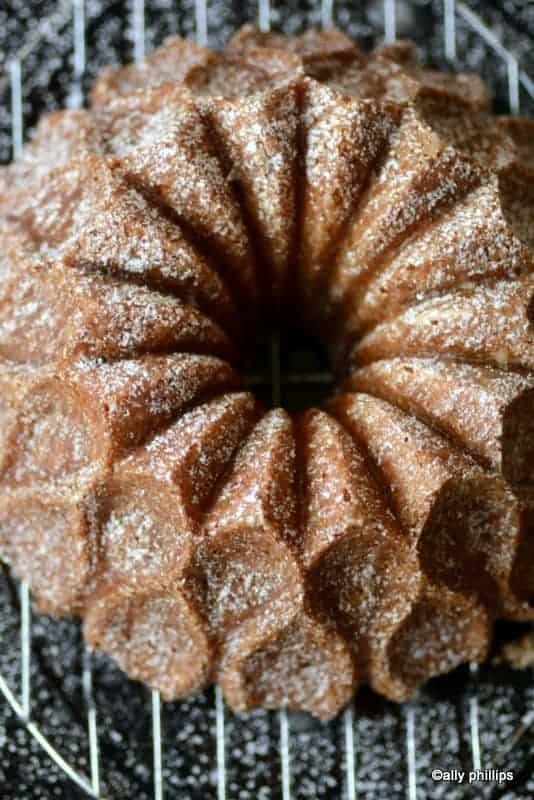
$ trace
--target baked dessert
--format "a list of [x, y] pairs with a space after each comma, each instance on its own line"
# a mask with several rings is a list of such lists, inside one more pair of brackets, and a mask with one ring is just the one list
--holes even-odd
[[[3, 556], [30, 586], [41, 611], [81, 616], [87, 643], [112, 655], [126, 672], [173, 699], [218, 681], [233, 709], [289, 706], [326, 718], [335, 715], [362, 682], [400, 702], [428, 678], [486, 655], [495, 619], [530, 620], [534, 609], [534, 121], [494, 116], [484, 84], [475, 76], [443, 74], [417, 65], [414, 46], [405, 42], [377, 48], [368, 56], [336, 29], [289, 37], [245, 27], [220, 54], [175, 37], [138, 64], [109, 69], [96, 80], [89, 110], [54, 112], [43, 119], [19, 160], [2, 170], [0, 200], [0, 384], [0, 542]], [[327, 344], [339, 377], [339, 390], [324, 408], [293, 415], [278, 407], [267, 411], [241, 383], [242, 365], [258, 331], [292, 324], [296, 315]]]

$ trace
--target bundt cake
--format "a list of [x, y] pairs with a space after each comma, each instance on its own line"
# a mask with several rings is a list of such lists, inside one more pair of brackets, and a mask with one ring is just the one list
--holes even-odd
[[[126, 672], [173, 699], [218, 681], [230, 706], [240, 712], [255, 706], [300, 708], [326, 719], [336, 714], [362, 683], [399, 702], [425, 681], [466, 661], [485, 658], [495, 619], [534, 620], [534, 121], [494, 116], [484, 84], [475, 76], [446, 74], [419, 66], [412, 43], [380, 46], [367, 55], [338, 30], [288, 37], [244, 27], [220, 54], [180, 38], [169, 39], [141, 64], [108, 69], [96, 80], [89, 109], [55, 112], [42, 119], [19, 160], [3, 169], [0, 178], [0, 455], [0, 547], [15, 574], [29, 582], [39, 610], [82, 618], [86, 643], [111, 655]], [[326, 344], [338, 377], [338, 391], [321, 410], [265, 410], [240, 377], [261, 331], [305, 325]]]

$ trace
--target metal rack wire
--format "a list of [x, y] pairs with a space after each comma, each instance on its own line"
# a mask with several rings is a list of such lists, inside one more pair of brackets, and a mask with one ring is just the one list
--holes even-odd
[[[82, 682], [86, 719], [89, 775], [73, 768], [43, 733], [32, 717], [31, 665], [32, 661], [32, 618], [30, 593], [27, 584], [19, 585], [21, 686], [19, 699], [0, 673], [0, 691], [26, 729], [61, 770], [89, 796], [103, 800], [106, 796], [104, 770], [101, 764], [98, 714], [93, 691], [93, 655], [88, 651], [83, 656]], [[454, 64], [457, 54], [457, 24], [460, 20], [487, 44], [506, 67], [509, 110], [513, 113], [519, 112], [521, 89], [534, 99], [534, 82], [520, 66], [517, 57], [504, 46], [496, 35], [466, 3], [444, 0], [442, 9], [445, 58]], [[83, 80], [86, 67], [85, 20], [85, 0], [69, 0], [58, 5], [57, 12], [48, 21], [49, 27], [62, 24], [68, 14], [72, 19], [73, 45], [71, 106], [81, 106], [83, 101]], [[12, 152], [14, 159], [20, 155], [24, 136], [21, 71], [22, 62], [36, 45], [43, 30], [39, 27], [8, 65], [7, 79], [10, 87], [10, 105]], [[252, 376], [249, 382], [270, 384], [272, 404], [276, 406], [282, 402], [285, 388], [295, 383], [326, 384], [332, 377], [325, 372], [292, 373], [281, 370], [280, 339], [275, 334], [270, 341], [270, 374]], [[358, 793], [358, 743], [355, 708], [352, 704], [345, 710], [342, 722], [344, 746], [344, 800], [356, 800]], [[416, 738], [417, 706], [409, 702], [403, 709], [407, 800], [420, 800]], [[217, 687], [214, 692], [216, 783], [217, 800], [227, 800], [228, 796], [226, 737], [226, 714], [221, 691]], [[151, 691], [153, 798], [161, 800], [166, 796], [163, 777], [165, 754], [162, 741], [162, 715], [159, 692]], [[287, 712], [278, 711], [278, 743], [281, 799], [292, 800], [291, 720]], [[477, 689], [478, 665], [470, 664], [471, 688], [468, 700], [468, 726], [472, 768], [480, 769], [487, 756], [482, 750]], [[130, 7], [134, 56], [139, 62], [145, 55], [145, 0], [132, 0]], [[386, 41], [395, 41], [397, 29], [397, 5], [395, 0], [383, 0], [383, 33]], [[195, 0], [195, 23], [197, 40], [204, 45], [208, 39], [208, 20], [206, 0]], [[256, 22], [263, 31], [270, 28], [271, 9], [269, 0], [258, 0]], [[534, 722], [534, 709], [527, 710], [508, 742], [511, 748]], [[321, 0], [320, 21], [325, 28], [334, 22], [334, 0]], [[494, 758], [498, 762], [503, 755], [502, 751]]]

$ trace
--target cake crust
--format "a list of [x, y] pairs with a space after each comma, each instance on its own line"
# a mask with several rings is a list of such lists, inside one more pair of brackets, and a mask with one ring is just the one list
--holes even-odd
[[[309, 31], [293, 38], [245, 26], [220, 54], [178, 37], [168, 40], [142, 63], [110, 68], [97, 78], [86, 110], [54, 112], [42, 119], [18, 161], [0, 171], [0, 552], [18, 576], [28, 581], [41, 611], [80, 616], [87, 644], [107, 652], [130, 676], [158, 689], [170, 701], [218, 681], [233, 709], [291, 707], [332, 718], [363, 682], [392, 700], [403, 701], [430, 677], [486, 656], [496, 619], [534, 620], [534, 122], [493, 115], [487, 89], [477, 76], [445, 74], [418, 64], [413, 44], [403, 41], [365, 53], [339, 30]], [[340, 378], [336, 395], [324, 407], [293, 415], [280, 408], [267, 410], [243, 387], [240, 369], [266, 329], [303, 323], [326, 343]]]

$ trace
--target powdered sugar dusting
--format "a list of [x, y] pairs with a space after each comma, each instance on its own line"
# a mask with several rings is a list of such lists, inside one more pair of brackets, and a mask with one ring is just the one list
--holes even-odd
[[439, 428], [494, 469], [503, 470], [504, 427], [507, 408], [517, 398], [534, 386], [532, 377], [496, 370], [490, 367], [427, 359], [399, 358], [377, 362], [354, 373], [348, 384], [353, 388], [375, 394], [418, 416], [425, 421]]
[[[174, 698], [219, 678], [232, 705], [242, 710], [258, 704], [304, 708], [325, 719], [336, 713], [362, 681], [398, 701], [428, 677], [485, 654], [494, 617], [532, 619], [531, 586], [518, 565], [529, 507], [514, 484], [531, 493], [534, 383], [532, 183], [523, 126], [500, 121], [487, 111], [487, 94], [478, 78], [446, 76], [418, 65], [413, 47], [404, 42], [364, 54], [341, 32], [327, 31], [290, 38], [246, 30], [237, 35], [223, 55], [174, 37], [141, 64], [109, 70], [96, 82], [91, 110], [57, 113], [43, 120], [19, 162], [2, 171], [0, 347], [3, 385], [15, 398], [2, 406], [2, 545], [16, 572], [29, 580], [43, 609], [83, 614], [87, 641], [113, 655], [125, 670]], [[327, 412], [310, 411], [298, 419], [279, 409], [264, 413], [252, 395], [238, 391], [239, 378], [226, 360], [246, 349], [238, 339], [241, 317], [254, 320], [259, 301], [269, 314], [295, 290], [300, 314], [314, 322], [355, 374]]]

